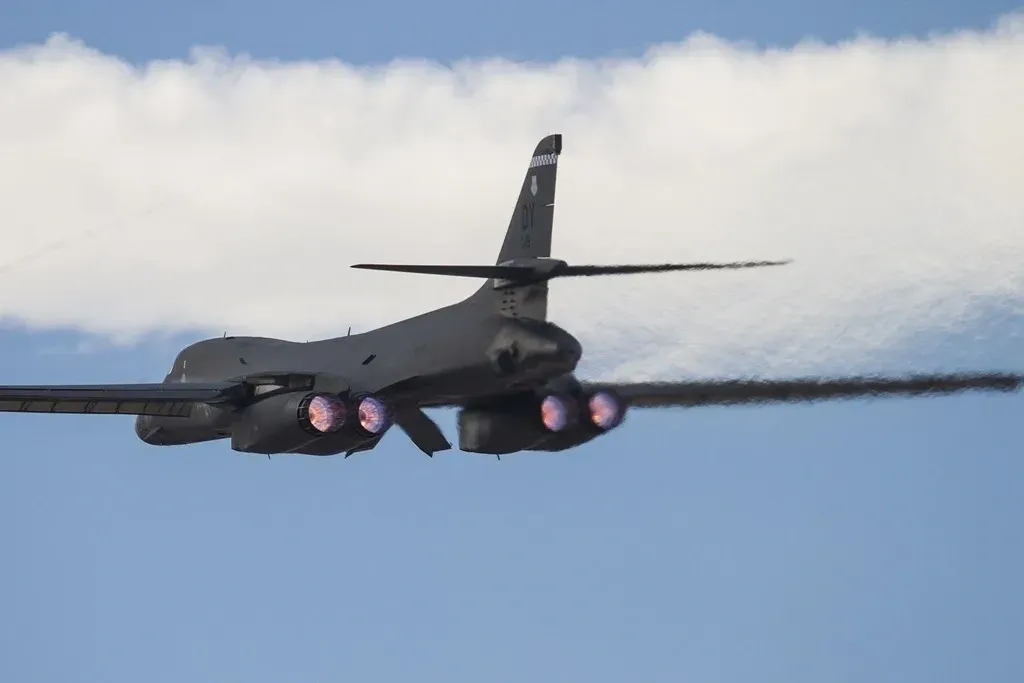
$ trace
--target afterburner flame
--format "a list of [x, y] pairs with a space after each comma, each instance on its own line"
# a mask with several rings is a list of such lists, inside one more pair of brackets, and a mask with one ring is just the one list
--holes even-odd
[[622, 420], [624, 413], [622, 404], [615, 396], [608, 392], [601, 391], [594, 394], [589, 400], [588, 405], [591, 422], [602, 430], [608, 430], [617, 426]]
[[328, 395], [317, 395], [311, 399], [307, 408], [307, 418], [312, 428], [321, 433], [330, 433], [338, 430], [344, 425], [346, 413], [345, 406], [340, 398]]
[[360, 426], [369, 434], [376, 436], [384, 432], [389, 425], [388, 415], [386, 407], [383, 402], [373, 397], [367, 396], [360, 400], [358, 408], [358, 418]]
[[541, 420], [547, 430], [554, 432], [558, 432], [564, 429], [567, 425], [569, 421], [569, 407], [565, 401], [558, 397], [553, 395], [549, 395], [542, 400], [541, 407]]

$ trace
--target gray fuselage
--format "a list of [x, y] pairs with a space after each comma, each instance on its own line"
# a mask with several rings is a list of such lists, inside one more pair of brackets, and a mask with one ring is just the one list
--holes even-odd
[[[210, 382], [274, 373], [326, 375], [342, 379], [353, 393], [391, 392], [390, 400], [408, 402], [419, 406], [463, 404], [477, 398], [540, 387], [552, 379], [573, 372], [583, 352], [578, 341], [563, 329], [549, 322], [509, 317], [494, 312], [490, 296], [484, 291], [464, 301], [365, 333], [305, 343], [258, 337], [226, 337], [203, 340], [180, 351], [163, 382]], [[235, 412], [201, 403], [186, 417], [138, 416], [135, 427], [137, 436], [150, 445], [180, 445], [230, 437]]]

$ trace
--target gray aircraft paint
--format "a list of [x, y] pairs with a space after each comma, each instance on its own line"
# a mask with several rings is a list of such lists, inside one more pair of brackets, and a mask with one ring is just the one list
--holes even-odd
[[[484, 279], [484, 285], [463, 301], [367, 332], [302, 343], [269, 338], [224, 336], [195, 343], [180, 351], [162, 384], [0, 386], [0, 412], [28, 412], [136, 415], [135, 432], [150, 445], [181, 445], [228, 438], [239, 452], [327, 455], [372, 450], [389, 429], [372, 434], [360, 426], [359, 406], [386, 406], [387, 426], [396, 425], [428, 456], [452, 446], [422, 409], [443, 406], [459, 408], [460, 449], [498, 455], [524, 450], [555, 451], [576, 447], [620, 425], [628, 409], [807, 401], [895, 395], [947, 394], [970, 390], [1019, 391], [1024, 375], [1005, 373], [653, 383], [587, 383], [573, 375], [584, 349], [568, 331], [547, 320], [547, 300], [550, 280], [567, 277], [779, 266], [787, 261], [645, 265], [573, 266], [551, 257], [558, 159], [563, 149], [559, 134], [543, 137], [531, 157], [494, 266], [357, 264], [356, 268]], [[311, 430], [309, 400], [318, 394], [344, 406], [345, 424], [329, 434]], [[541, 417], [553, 405], [567, 426], [554, 432]]]

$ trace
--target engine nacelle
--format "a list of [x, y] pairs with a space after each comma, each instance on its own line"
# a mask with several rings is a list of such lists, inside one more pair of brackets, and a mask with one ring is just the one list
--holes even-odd
[[296, 452], [322, 439], [329, 438], [339, 451], [351, 448], [381, 436], [391, 425], [390, 411], [383, 401], [370, 395], [349, 397], [320, 392], [306, 393], [294, 392], [269, 396], [246, 408], [231, 426], [231, 448], [237, 452], [268, 454]]
[[560, 451], [581, 445], [619, 426], [625, 417], [626, 405], [617, 395], [603, 390], [589, 395], [575, 395], [567, 393], [552, 393], [534, 397], [509, 399], [485, 406], [467, 408], [460, 411], [458, 419], [460, 451], [493, 454], [505, 454], [521, 451]]

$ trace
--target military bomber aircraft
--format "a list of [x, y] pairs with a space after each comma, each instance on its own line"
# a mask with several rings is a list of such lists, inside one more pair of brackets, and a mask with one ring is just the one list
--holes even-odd
[[563, 277], [781, 266], [788, 261], [643, 265], [573, 265], [550, 257], [557, 167], [562, 150], [561, 134], [542, 138], [531, 157], [496, 265], [408, 265], [358, 264], [354, 268], [476, 278], [486, 282], [467, 299], [369, 332], [304, 343], [259, 337], [224, 336], [196, 342], [180, 352], [162, 383], [75, 385], [0, 386], [0, 412], [134, 414], [136, 435], [148, 445], [169, 446], [228, 439], [234, 452], [266, 454], [347, 455], [373, 449], [392, 426], [397, 426], [428, 456], [452, 446], [423, 408], [457, 407], [459, 448], [466, 452], [500, 455], [523, 451], [560, 451], [579, 446], [620, 426], [629, 409], [807, 401], [891, 395], [946, 394], [969, 390], [1016, 392], [1024, 380], [1020, 374], [1000, 373], [648, 383], [604, 383], [581, 381], [574, 373], [584, 349], [572, 334], [547, 319], [548, 282]]

